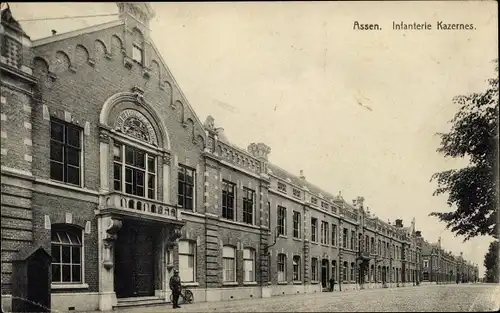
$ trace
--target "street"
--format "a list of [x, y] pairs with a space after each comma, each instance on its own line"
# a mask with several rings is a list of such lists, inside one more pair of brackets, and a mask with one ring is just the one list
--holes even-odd
[[146, 312], [241, 312], [346, 312], [354, 311], [375, 312], [385, 311], [390, 312], [416, 312], [420, 311], [447, 312], [460, 311], [464, 312], [495, 311], [500, 308], [500, 286], [492, 284], [450, 284], [448, 285], [428, 285], [424, 286], [382, 289], [375, 289], [290, 296], [281, 296], [263, 299], [239, 300], [222, 302], [198, 303], [184, 305], [179, 309], [174, 310], [170, 305], [162, 306], [121, 309], [116, 311], [125, 313]]

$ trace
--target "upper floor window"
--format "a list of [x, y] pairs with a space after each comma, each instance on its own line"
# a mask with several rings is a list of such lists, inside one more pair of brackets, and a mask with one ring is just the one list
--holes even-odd
[[82, 147], [81, 128], [59, 120], [52, 119], [50, 123], [51, 130], [50, 135], [50, 177], [51, 179], [79, 186], [81, 185], [82, 161]]
[[365, 244], [364, 251], [369, 252], [370, 250], [370, 246], [369, 237], [367, 234], [365, 237]]
[[348, 236], [348, 230], [349, 229], [345, 228], [343, 230], [343, 248], [347, 248]]
[[293, 191], [293, 196], [297, 198], [301, 198], [301, 191], [298, 189], [294, 188]]
[[352, 230], [351, 232], [350, 243], [350, 249], [353, 250], [355, 249], [355, 231]]
[[281, 182], [277, 182], [278, 190], [278, 191], [286, 193], [287, 191], [286, 184]]
[[324, 202], [321, 202], [321, 207], [324, 209], [328, 210], [328, 203]]
[[244, 281], [248, 282], [252, 282], [255, 281], [255, 251], [252, 249], [247, 248], [243, 250], [243, 257], [244, 277]]
[[143, 51], [142, 47], [138, 44], [134, 43], [133, 45], [132, 58], [137, 62], [142, 65], [143, 63]]
[[124, 192], [128, 194], [155, 199], [156, 191], [156, 157], [134, 147], [121, 144], [115, 144], [113, 148], [114, 168], [114, 190]]
[[328, 237], [329, 231], [328, 222], [324, 221], [322, 221], [321, 224], [321, 236], [320, 240], [322, 244], [328, 244]]
[[52, 283], [82, 283], [83, 271], [82, 265], [83, 261], [82, 230], [71, 227], [52, 225], [51, 230], [51, 244], [52, 266]]
[[286, 208], [281, 206], [278, 206], [278, 222], [277, 229], [278, 235], [285, 235], [286, 233]]
[[318, 205], [318, 199], [314, 197], [311, 197], [311, 203], [314, 205]]
[[293, 256], [293, 281], [300, 281], [301, 279], [300, 262], [300, 256]]
[[236, 252], [234, 247], [228, 246], [224, 246], [223, 249], [223, 281], [228, 282], [232, 282], [236, 281]]
[[190, 241], [180, 240], [178, 245], [179, 257], [179, 271], [180, 277], [183, 282], [195, 282], [196, 272], [196, 244]]
[[429, 264], [428, 265], [428, 260], [424, 260], [423, 263], [423, 267], [426, 268], [427, 268]]
[[296, 238], [300, 238], [300, 232], [301, 226], [300, 228], [301, 223], [300, 216], [300, 212], [293, 211], [293, 237]]
[[195, 174], [195, 170], [187, 167], [183, 165], [179, 165], [178, 174], [178, 204], [183, 208], [189, 210], [194, 210], [194, 194]]
[[278, 254], [277, 262], [278, 278], [278, 282], [285, 282], [286, 280], [286, 255], [284, 254]]
[[332, 225], [332, 229], [331, 240], [331, 244], [334, 246], [336, 246], [337, 242], [337, 225], [333, 224]]
[[381, 255], [382, 251], [381, 249], [382, 249], [381, 241], [379, 238], [378, 243], [378, 255]]
[[223, 181], [222, 184], [222, 217], [226, 219], [233, 220], [235, 219], [234, 209], [235, 205], [235, 184], [227, 181]]
[[249, 224], [254, 224], [254, 207], [255, 195], [255, 191], [245, 187], [243, 191], [243, 222]]
[[374, 237], [371, 237], [370, 241], [371, 253], [373, 254], [377, 253], [376, 252], [375, 240]]
[[312, 242], [316, 242], [317, 240], [317, 229], [318, 227], [317, 218], [311, 218], [311, 240]]

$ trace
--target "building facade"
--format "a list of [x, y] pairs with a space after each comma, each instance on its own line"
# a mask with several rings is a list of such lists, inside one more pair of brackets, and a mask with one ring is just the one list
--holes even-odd
[[162, 303], [170, 299], [168, 283], [173, 268], [179, 268], [183, 284], [192, 290], [196, 301], [214, 301], [288, 294], [322, 292], [332, 276], [341, 290], [418, 285], [422, 275], [422, 240], [413, 220], [410, 227], [403, 227], [403, 221], [384, 222], [371, 213], [360, 196], [350, 204], [339, 195], [334, 196], [307, 181], [303, 175], [294, 175], [267, 161], [271, 149], [263, 143], [251, 143], [246, 150], [232, 145], [210, 117], [201, 123], [150, 38], [148, 23], [155, 15], [150, 5], [142, 3], [118, 3], [120, 18], [115, 21], [32, 41], [8, 10], [2, 12], [1, 112], [2, 308], [10, 311], [13, 261], [25, 250], [42, 246], [51, 256], [51, 306], [57, 310], [103, 310], [145, 300]]

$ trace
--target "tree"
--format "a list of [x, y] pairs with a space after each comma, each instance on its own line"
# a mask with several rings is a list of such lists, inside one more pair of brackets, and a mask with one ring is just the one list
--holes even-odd
[[485, 278], [486, 276], [486, 281], [492, 283], [496, 283], [500, 282], [499, 267], [500, 266], [499, 261], [499, 242], [500, 241], [496, 240], [492, 242], [491, 241], [488, 252], [485, 254], [484, 263], [483, 263], [486, 269]]
[[[432, 176], [431, 180], [437, 180], [438, 186], [433, 195], [448, 194], [447, 205], [457, 207], [454, 211], [445, 213], [433, 212], [429, 216], [436, 216], [441, 221], [446, 223], [446, 227], [456, 234], [465, 236], [464, 241], [479, 235], [490, 235], [498, 239], [498, 214], [497, 210], [498, 182], [498, 124], [497, 119], [498, 113], [499, 81], [497, 77], [488, 80], [489, 85], [485, 92], [454, 97], [453, 102], [459, 106], [459, 110], [451, 121], [452, 125], [451, 130], [447, 133], [437, 133], [441, 138], [441, 143], [437, 151], [446, 157], [459, 158], [468, 158], [469, 162], [467, 167], [460, 169], [453, 169], [437, 173]], [[498, 75], [498, 58], [495, 70]]]

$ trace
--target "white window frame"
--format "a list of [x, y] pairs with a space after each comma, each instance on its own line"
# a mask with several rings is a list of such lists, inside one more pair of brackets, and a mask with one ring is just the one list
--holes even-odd
[[[223, 246], [223, 281], [226, 282], [236, 282], [236, 248], [232, 246]], [[231, 274], [226, 266], [228, 264], [232, 264], [233, 269]], [[228, 277], [229, 272], [233, 277]]]
[[[66, 230], [74, 230], [74, 232], [80, 235], [81, 249], [80, 253], [81, 279], [79, 282], [55, 282], [51, 281], [52, 288], [59, 288], [67, 286], [75, 288], [88, 287], [85, 281], [85, 250], [84, 231], [83, 229], [79, 229], [75, 226], [63, 227], [60, 225], [51, 225], [51, 238], [53, 231], [66, 233]], [[53, 244], [51, 239], [51, 241], [51, 251]], [[51, 270], [52, 268], [52, 261], [51, 263]], [[62, 257], [62, 251], [61, 253], [61, 259]], [[61, 280], [62, 278], [62, 273], [61, 274]], [[61, 270], [62, 271], [62, 267]]]
[[[179, 272], [181, 279], [182, 282], [192, 283], [197, 281], [196, 276], [197, 271], [196, 270], [197, 261], [196, 263], [197, 250], [197, 247], [196, 242], [189, 240], [179, 240], [178, 246], [179, 264]], [[188, 259], [188, 265], [189, 263], [189, 258], [193, 257], [193, 268], [191, 269], [188, 267], [185, 269], [183, 269], [181, 265], [184, 262], [181, 262], [181, 256], [186, 256]], [[192, 270], [192, 280], [183, 280], [183, 270], [187, 270]], [[184, 249], [180, 249], [185, 243], [187, 246], [187, 252], [185, 251], [180, 251]], [[190, 251], [192, 247], [192, 253], [191, 255]]]
[[[255, 276], [256, 278], [255, 270], [256, 266], [255, 265], [256, 256], [255, 249], [249, 248], [245, 248], [243, 251], [243, 262], [244, 278], [244, 282], [255, 282]], [[249, 270], [247, 267], [248, 261], [251, 261], [251, 267], [250, 272], [249, 274]]]
[[[297, 211], [293, 211], [293, 232], [292, 234], [294, 238], [301, 238], [301, 213]], [[297, 221], [297, 225], [296, 225], [295, 221], [296, 222], [295, 218], [297, 215], [298, 220]], [[297, 236], [295, 236], [295, 231], [297, 231]], [[295, 227], [297, 226], [297, 228]]]
[[316, 258], [312, 258], [311, 261], [311, 281], [316, 282], [318, 281], [318, 259]]
[[[281, 253], [277, 255], [277, 262], [278, 282], [287, 282], [287, 259], [286, 254]], [[283, 270], [280, 269], [280, 264], [283, 264]], [[280, 260], [281, 257], [284, 260]]]
[[[132, 54], [132, 58], [133, 60], [141, 65], [145, 64], [144, 63], [144, 47], [141, 45], [137, 43], [133, 43]], [[137, 53], [140, 52], [139, 54], [140, 56], [140, 61], [137, 57]]]
[[298, 255], [294, 255], [292, 259], [293, 271], [293, 281], [301, 281], [301, 257]]

